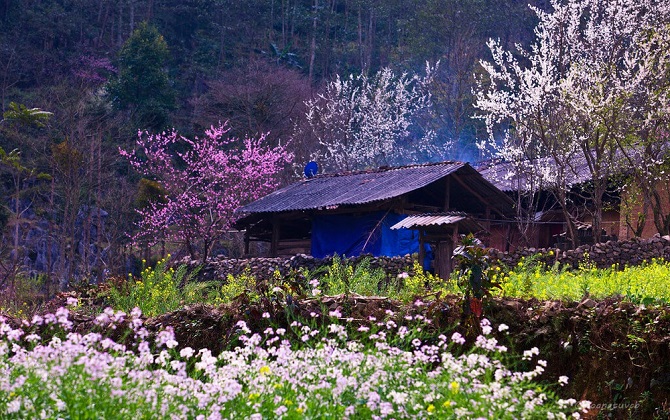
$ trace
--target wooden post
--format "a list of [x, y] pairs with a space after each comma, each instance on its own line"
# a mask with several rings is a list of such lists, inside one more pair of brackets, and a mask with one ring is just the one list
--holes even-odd
[[505, 250], [503, 251], [508, 252], [510, 251], [511, 237], [511, 223], [507, 223], [506, 229], [506, 233]]
[[459, 231], [457, 222], [454, 226], [454, 227], [451, 244], [451, 248], [449, 254], [449, 273], [450, 275], [453, 270], [454, 266], [453, 261], [454, 263], [453, 256], [453, 252], [456, 246], [459, 242]]
[[485, 208], [485, 220], [484, 227], [486, 230], [486, 241], [485, 245], [487, 246], [491, 246], [491, 213], [490, 206], [487, 205]]
[[449, 211], [450, 207], [450, 186], [451, 182], [450, 181], [451, 177], [447, 177], [445, 180], [446, 186], [445, 191], [445, 195], [444, 210], [445, 212]]
[[447, 238], [446, 240], [442, 240], [437, 243], [437, 248], [435, 251], [435, 267], [436, 275], [446, 281], [448, 280], [452, 272], [452, 268], [451, 257], [453, 253], [453, 241]]
[[424, 233], [422, 230], [418, 230], [419, 234], [419, 246], [418, 259], [419, 264], [423, 267], [424, 259], [425, 261], [425, 246]]
[[244, 255], [247, 256], [249, 255], [250, 251], [250, 235], [249, 230], [245, 230], [244, 237]]
[[277, 257], [278, 249], [278, 245], [280, 237], [280, 218], [274, 217], [272, 223], [272, 234], [270, 251], [271, 257]]

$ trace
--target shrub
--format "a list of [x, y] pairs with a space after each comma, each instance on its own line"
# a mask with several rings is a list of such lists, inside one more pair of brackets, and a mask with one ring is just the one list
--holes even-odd
[[120, 283], [113, 283], [107, 293], [107, 297], [114, 308], [128, 312], [137, 306], [146, 316], [154, 316], [178, 309], [186, 304], [202, 301], [205, 289], [211, 285], [207, 283], [194, 283], [190, 281], [197, 274], [197, 270], [189, 274], [187, 265], [181, 265], [176, 270], [168, 267], [168, 258], [159, 261], [154, 268], [148, 268], [143, 269], [138, 280], [129, 274], [127, 281]]
[[[379, 295], [381, 291], [380, 286], [386, 278], [386, 275], [382, 268], [370, 269], [371, 258], [363, 258], [355, 267], [347, 260], [335, 255], [330, 265], [326, 267], [322, 279], [322, 287], [324, 292], [332, 295], [353, 293], [361, 295]], [[318, 276], [319, 272], [312, 274]]]

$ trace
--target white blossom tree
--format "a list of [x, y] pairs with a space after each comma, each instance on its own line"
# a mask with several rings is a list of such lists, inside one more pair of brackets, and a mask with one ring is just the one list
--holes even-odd
[[627, 52], [622, 71], [628, 74], [630, 95], [628, 99], [626, 135], [617, 138], [618, 145], [628, 167], [631, 180], [626, 187], [629, 197], [640, 197], [640, 203], [628, 203], [637, 208], [641, 204], [643, 211], [636, 215], [636, 220], [629, 220], [633, 214], [626, 214], [628, 223], [636, 235], [640, 235], [647, 221], [645, 217], [648, 210], [652, 212], [654, 226], [661, 235], [670, 235], [670, 184], [667, 179], [670, 174], [670, 23], [646, 29], [638, 35], [637, 48]]
[[[352, 75], [346, 79], [338, 76], [326, 85], [323, 92], [307, 102], [306, 125], [300, 134], [312, 137], [319, 146], [316, 157], [323, 159], [324, 166], [332, 170], [348, 170], [415, 161], [423, 153], [440, 153], [430, 148], [435, 147], [432, 131], [423, 132], [415, 123], [415, 117], [422, 112], [428, 112], [431, 102], [428, 86], [435, 68], [427, 65], [425, 77], [411, 76], [405, 73], [397, 76], [390, 68], [384, 68], [370, 78], [364, 74]], [[443, 143], [436, 148], [445, 150], [448, 146]]]
[[[569, 0], [565, 1], [551, 0], [552, 13], [534, 9], [539, 18], [535, 42], [528, 51], [519, 46], [516, 52], [504, 50], [499, 42], [491, 40], [489, 44], [494, 60], [481, 63], [489, 77], [488, 85], [480, 80], [476, 93], [476, 106], [481, 112], [479, 117], [485, 120], [489, 135], [479, 146], [497, 158], [518, 163], [509, 167], [525, 172], [524, 176], [538, 177], [554, 194], [568, 222], [568, 232], [574, 242], [574, 232], [567, 194], [574, 180], [583, 180], [583, 168], [587, 168], [591, 184], [586, 191], [591, 204], [594, 236], [599, 240], [602, 223], [603, 198], [611, 175], [616, 172], [623, 140], [629, 133], [631, 98], [640, 85], [640, 65], [639, 48], [648, 32], [668, 20], [668, 5], [654, 0]], [[520, 176], [512, 173], [507, 176]]]

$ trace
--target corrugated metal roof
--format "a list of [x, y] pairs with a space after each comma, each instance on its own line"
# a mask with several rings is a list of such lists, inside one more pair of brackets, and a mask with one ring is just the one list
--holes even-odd
[[[544, 172], [552, 174], [558, 171], [558, 167], [555, 160], [551, 157], [545, 157], [524, 163], [524, 169], [520, 171], [516, 170], [514, 164], [510, 162], [500, 162], [482, 165], [478, 170], [482, 175], [485, 178], [499, 189], [507, 192], [525, 190], [531, 185], [531, 182], [539, 182], [540, 180], [533, 176], [533, 172], [540, 173]], [[565, 168], [565, 180], [568, 186], [575, 186], [592, 180], [592, 176], [585, 158], [582, 154], [571, 159], [569, 164]], [[620, 152], [618, 153], [612, 168], [612, 173], [623, 173], [627, 169]], [[543, 187], [548, 190], [548, 185]]]
[[459, 213], [453, 214], [437, 213], [439, 214], [428, 214], [410, 215], [390, 228], [392, 230], [404, 228], [410, 229], [414, 227], [418, 227], [442, 225], [449, 225], [460, 221], [468, 217], [464, 214]]
[[456, 224], [462, 225], [464, 229], [470, 232], [476, 232], [484, 229], [481, 225], [465, 213], [459, 212], [451, 212], [449, 213], [429, 213], [414, 215], [410, 215], [401, 221], [392, 226], [390, 229], [394, 230], [403, 228], [410, 229], [422, 227], [441, 226]]
[[440, 163], [395, 167], [366, 171], [329, 175], [320, 175], [292, 184], [238, 209], [236, 213], [266, 213], [299, 210], [326, 209], [333, 208], [342, 205], [358, 205], [393, 198], [423, 187], [448, 175], [467, 165], [463, 162], [443, 162]]

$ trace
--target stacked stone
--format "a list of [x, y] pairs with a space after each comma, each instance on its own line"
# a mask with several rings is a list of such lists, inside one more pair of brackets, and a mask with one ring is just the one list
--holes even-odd
[[[512, 268], [523, 258], [531, 258], [550, 267], [556, 263], [574, 268], [581, 266], [594, 266], [600, 268], [633, 266], [656, 259], [664, 259], [670, 261], [670, 237], [666, 236], [644, 240], [636, 238], [628, 241], [610, 241], [593, 245], [583, 245], [573, 250], [563, 250], [551, 248], [522, 248], [509, 253], [490, 248], [489, 253], [492, 262], [497, 261]], [[329, 267], [332, 263], [332, 257], [320, 259], [304, 254], [299, 254], [291, 257], [265, 258], [261, 257], [241, 259], [228, 258], [221, 256], [210, 259], [206, 265], [202, 267], [198, 277], [202, 280], [223, 280], [230, 274], [236, 276], [248, 270], [255, 277], [261, 279], [270, 279], [277, 270], [282, 275], [286, 275], [292, 270], [303, 268], [313, 271], [321, 267]], [[364, 255], [348, 259], [347, 262], [356, 266], [365, 258], [370, 258], [370, 269], [382, 268], [391, 278], [402, 272], [411, 271], [417, 256], [407, 255], [399, 257], [374, 257]], [[187, 260], [181, 262], [197, 267], [199, 262]]]
[[493, 249], [490, 250], [491, 259], [511, 267], [516, 265], [523, 258], [528, 258], [533, 255], [535, 260], [550, 266], [557, 262], [562, 265], [577, 268], [581, 266], [594, 266], [600, 268], [634, 266], [656, 259], [664, 259], [670, 261], [670, 236], [659, 237], [657, 236], [646, 240], [636, 238], [626, 241], [610, 241], [593, 245], [583, 245], [573, 250], [565, 250], [546, 248], [527, 248], [516, 250], [512, 252], [504, 252]]
[[[230, 274], [236, 276], [241, 274], [248, 270], [252, 275], [259, 279], [270, 279], [276, 271], [285, 276], [292, 270], [303, 268], [313, 271], [321, 267], [329, 267], [332, 263], [332, 257], [320, 259], [304, 254], [299, 254], [291, 257], [264, 258], [260, 257], [241, 259], [228, 258], [221, 256], [212, 258], [200, 270], [198, 277], [201, 281], [218, 280], [223, 280]], [[370, 258], [370, 269], [382, 268], [388, 275], [394, 277], [398, 274], [412, 269], [416, 257], [409, 255], [398, 257], [372, 257], [368, 255], [364, 255], [347, 259], [347, 263], [356, 266], [365, 259]], [[200, 264], [196, 261], [192, 261], [187, 258], [180, 263], [191, 265], [194, 269]]]

